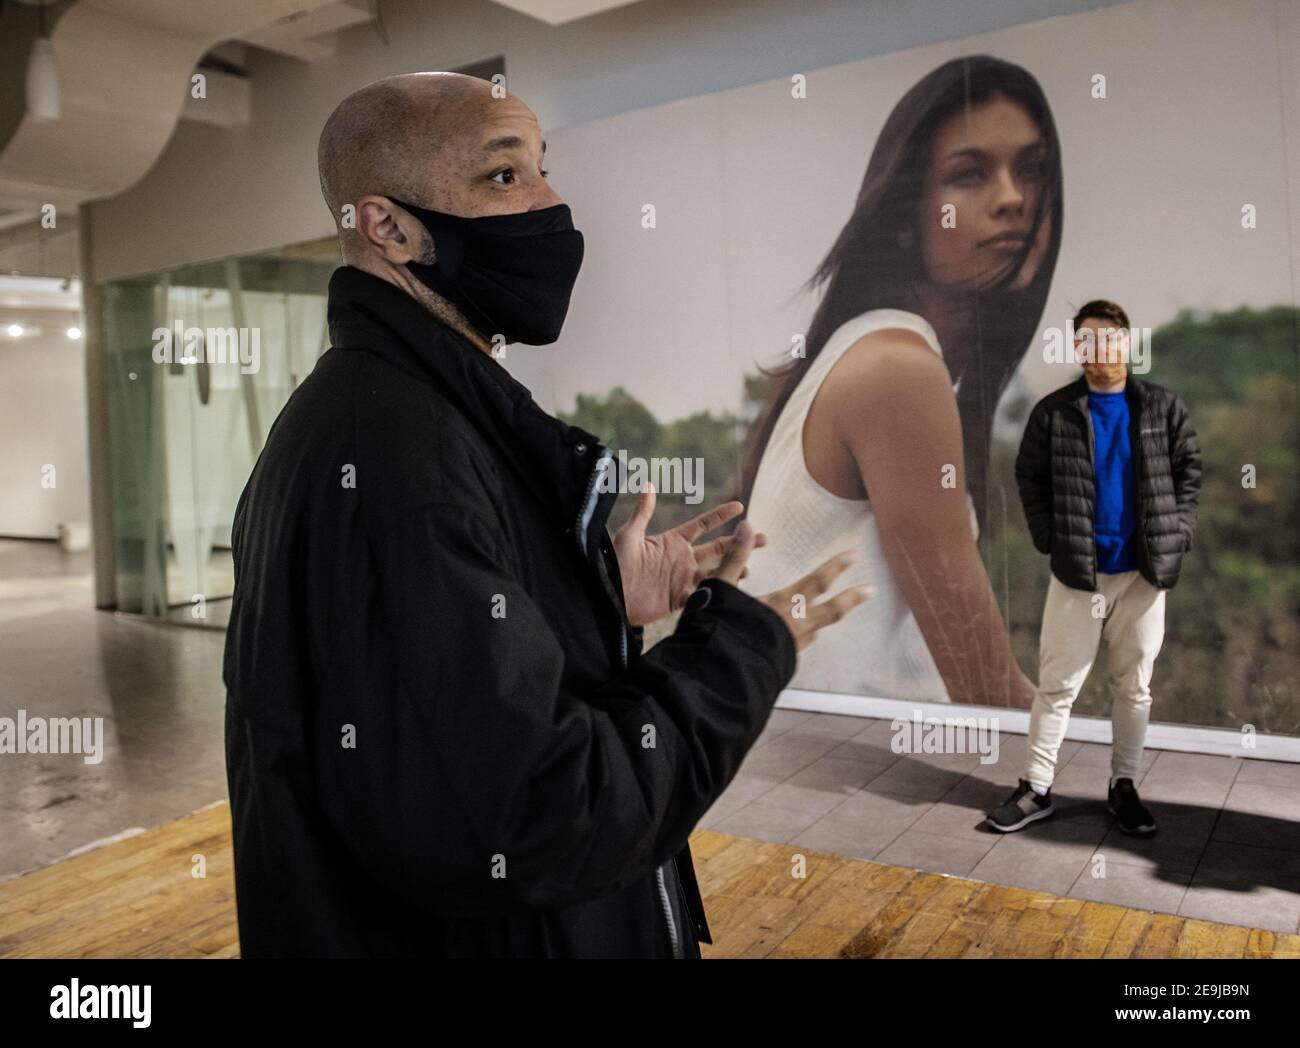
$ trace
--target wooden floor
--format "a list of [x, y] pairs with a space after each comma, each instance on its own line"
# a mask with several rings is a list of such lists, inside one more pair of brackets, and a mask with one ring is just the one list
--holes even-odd
[[[845, 858], [700, 830], [691, 841], [715, 944], [703, 946], [704, 957], [1285, 957], [1300, 958], [1300, 937], [1146, 912]], [[228, 805], [220, 804], [154, 830], [94, 850], [0, 884], [0, 957], [169, 957], [214, 958], [238, 956]], [[196, 856], [202, 856], [207, 876], [195, 878]]]

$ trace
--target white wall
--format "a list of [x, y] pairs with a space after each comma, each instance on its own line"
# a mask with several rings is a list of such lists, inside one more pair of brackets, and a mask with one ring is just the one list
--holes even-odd
[[[58, 524], [87, 524], [89, 517], [85, 375], [81, 340], [67, 339], [65, 331], [80, 322], [76, 311], [0, 310], [0, 536], [55, 538]], [[3, 330], [8, 324], [19, 321], [42, 330], [39, 336], [12, 339]], [[54, 488], [42, 486], [43, 469], [54, 465]]]
[[[99, 282], [162, 270], [181, 263], [255, 252], [334, 233], [333, 223], [321, 198], [316, 173], [316, 146], [320, 128], [337, 102], [358, 86], [392, 73], [454, 68], [504, 54], [509, 87], [534, 109], [544, 130], [873, 55], [1110, 4], [1105, 0], [982, 0], [977, 4], [944, 0], [708, 0], [646, 0], [556, 28], [485, 0], [384, 0], [382, 8], [389, 46], [367, 25], [341, 33], [336, 60], [312, 65], [262, 54], [251, 63], [253, 119], [247, 128], [227, 129], [182, 122], [155, 167], [128, 193], [90, 205], [91, 273], [86, 276]], [[564, 194], [564, 157], [547, 155], [554, 185]]]

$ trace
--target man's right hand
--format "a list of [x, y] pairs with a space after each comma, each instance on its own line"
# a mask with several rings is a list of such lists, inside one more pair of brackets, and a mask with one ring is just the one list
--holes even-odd
[[[857, 550], [838, 554], [790, 585], [758, 598], [783, 619], [792, 635], [797, 650], [802, 650], [812, 643], [820, 629], [841, 620], [849, 611], [876, 593], [875, 588], [868, 586], [851, 587], [818, 604], [812, 602], [827, 592], [833, 580], [863, 555]], [[713, 576], [736, 586], [745, 571], [746, 563], [759, 538], [748, 521], [743, 521], [738, 527]]]

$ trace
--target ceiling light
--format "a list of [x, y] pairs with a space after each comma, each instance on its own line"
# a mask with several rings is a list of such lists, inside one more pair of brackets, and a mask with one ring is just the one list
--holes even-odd
[[45, 27], [45, 3], [40, 5], [40, 34], [34, 39], [26, 70], [26, 93], [28, 114], [37, 121], [58, 119], [60, 113], [60, 99], [58, 73], [52, 42]]

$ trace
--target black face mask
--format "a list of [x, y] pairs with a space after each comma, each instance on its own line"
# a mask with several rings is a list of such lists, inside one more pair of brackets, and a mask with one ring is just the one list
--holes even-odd
[[489, 338], [499, 334], [509, 343], [548, 344], [558, 339], [583, 256], [583, 235], [573, 228], [569, 206], [563, 204], [521, 213], [465, 218], [414, 206], [390, 196], [392, 201], [418, 219], [433, 237], [436, 257], [434, 264], [407, 262], [407, 267], [419, 281], [458, 307], [478, 332]]

